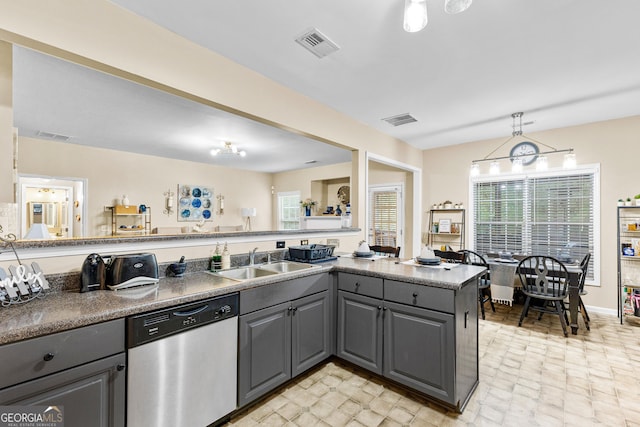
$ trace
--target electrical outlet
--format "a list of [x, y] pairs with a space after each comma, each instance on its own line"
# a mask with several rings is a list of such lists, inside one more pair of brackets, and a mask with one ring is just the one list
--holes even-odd
[[327, 241], [327, 245], [332, 246], [340, 247], [340, 243], [339, 239], [329, 239], [328, 237]]

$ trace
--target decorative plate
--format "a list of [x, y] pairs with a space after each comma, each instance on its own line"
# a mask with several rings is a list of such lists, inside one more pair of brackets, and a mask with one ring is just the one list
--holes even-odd
[[202, 204], [202, 201], [198, 198], [194, 198], [191, 203], [192, 207], [195, 208], [200, 208]]
[[181, 212], [181, 217], [184, 218], [189, 218], [191, 213], [192, 212], [188, 209], [183, 209]]
[[374, 253], [373, 251], [365, 252], [354, 251], [353, 255], [356, 257], [360, 257], [367, 258], [371, 257], [375, 254]]
[[438, 257], [430, 258], [426, 258], [416, 257], [415, 261], [419, 264], [426, 265], [436, 265], [440, 264], [441, 260], [442, 259]]
[[193, 197], [197, 197], [198, 198], [202, 196], [202, 192], [200, 188], [196, 187], [192, 189], [192, 193], [191, 191]]
[[182, 197], [179, 202], [181, 206], [189, 206], [191, 201], [188, 197]]
[[202, 212], [202, 216], [204, 219], [208, 219], [211, 218], [211, 211], [208, 209], [204, 209]]

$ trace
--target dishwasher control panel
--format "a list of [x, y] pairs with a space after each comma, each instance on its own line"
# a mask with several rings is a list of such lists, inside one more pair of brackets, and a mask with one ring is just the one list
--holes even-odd
[[127, 318], [127, 347], [132, 348], [158, 339], [167, 336], [210, 323], [238, 316], [239, 293], [226, 295], [146, 313]]

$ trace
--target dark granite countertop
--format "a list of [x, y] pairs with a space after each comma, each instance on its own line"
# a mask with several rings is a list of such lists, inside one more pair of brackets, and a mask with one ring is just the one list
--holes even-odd
[[258, 278], [240, 282], [204, 272], [195, 272], [180, 278], [162, 278], [157, 286], [146, 286], [122, 291], [96, 291], [87, 293], [71, 292], [61, 292], [51, 293], [42, 298], [23, 304], [0, 309], [0, 322], [2, 329], [0, 336], [0, 345], [137, 314], [226, 294], [329, 271], [347, 272], [455, 290], [484, 271], [482, 267], [459, 265], [449, 270], [426, 268], [403, 264], [392, 258], [371, 260], [339, 257], [336, 261], [318, 264], [312, 268], [294, 272]]

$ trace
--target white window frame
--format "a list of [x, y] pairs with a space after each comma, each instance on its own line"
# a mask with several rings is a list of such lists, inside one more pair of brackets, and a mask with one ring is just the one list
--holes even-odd
[[[283, 227], [283, 209], [282, 202], [283, 198], [288, 197], [297, 197], [297, 224], [295, 229], [299, 229], [300, 211], [301, 191], [291, 191], [287, 192], [277, 192], [277, 224], [278, 230], [288, 230]], [[291, 220], [286, 222], [292, 222]]]
[[[567, 170], [563, 169], [552, 169], [545, 171], [527, 171], [526, 173], [512, 174], [488, 175], [470, 176], [469, 185], [469, 233], [475, 233], [475, 184], [482, 182], [494, 182], [518, 180], [533, 178], [558, 177], [585, 173], [593, 175], [593, 252], [592, 257], [593, 275], [593, 279], [587, 279], [586, 284], [596, 286], [600, 286], [600, 252], [601, 248], [600, 235], [600, 164], [593, 164], [591, 165], [582, 165], [575, 168]], [[468, 240], [470, 243], [470, 249], [474, 250], [474, 244], [475, 240], [472, 234]]]

